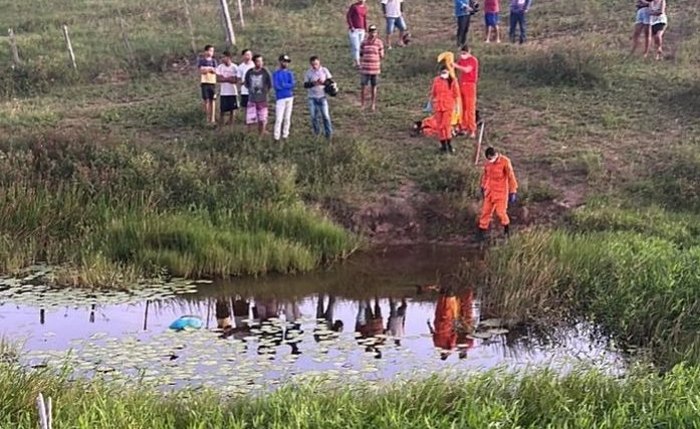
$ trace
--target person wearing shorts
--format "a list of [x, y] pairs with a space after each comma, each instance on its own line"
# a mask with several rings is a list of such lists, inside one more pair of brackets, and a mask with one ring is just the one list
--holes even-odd
[[403, 0], [382, 0], [381, 2], [384, 15], [386, 22], [386, 45], [387, 49], [392, 49], [391, 40], [391, 36], [393, 33], [395, 28], [399, 30], [399, 39], [398, 46], [403, 46], [404, 36], [407, 30], [407, 26], [403, 14]]
[[257, 124], [258, 128], [258, 133], [261, 135], [266, 134], [266, 127], [268, 120], [268, 98], [272, 85], [272, 78], [270, 73], [264, 66], [263, 56], [256, 54], [252, 58], [255, 67], [251, 69], [246, 73], [244, 83], [249, 92], [249, 96], [246, 111], [246, 123], [250, 129]]
[[198, 64], [198, 68], [200, 75], [200, 84], [202, 103], [202, 108], [207, 122], [215, 123], [215, 118], [213, 108], [217, 81], [216, 70], [217, 64], [214, 58], [214, 47], [211, 45], [206, 45], [202, 55], [199, 59]]
[[666, 0], [652, 0], [649, 7], [650, 25], [651, 33], [656, 49], [656, 61], [661, 60], [663, 55], [663, 37], [668, 21], [666, 13]]
[[632, 48], [630, 54], [634, 54], [639, 44], [639, 40], [642, 35], [644, 36], [644, 49], [643, 53], [645, 57], [647, 56], [651, 42], [650, 16], [649, 11], [649, 6], [650, 2], [647, 0], [637, 0], [636, 7], [635, 25], [632, 40]]
[[366, 87], [371, 85], [371, 110], [376, 111], [377, 88], [379, 75], [381, 72], [381, 61], [384, 57], [384, 48], [383, 43], [377, 35], [377, 29], [376, 25], [370, 25], [368, 32], [368, 36], [362, 43], [360, 49], [360, 71], [361, 77], [360, 81], [361, 87], [361, 108], [365, 107]]
[[246, 73], [251, 69], [254, 68], [254, 64], [252, 60], [253, 55], [251, 49], [244, 49], [241, 53], [241, 63], [237, 66], [238, 76], [238, 80], [240, 83], [240, 106], [242, 109], [246, 109], [248, 101], [249, 95], [248, 89], [246, 87], [244, 82]]
[[224, 51], [222, 61], [216, 68], [217, 81], [220, 83], [220, 124], [224, 125], [224, 117], [228, 114], [225, 125], [233, 125], [234, 112], [238, 109], [237, 97], [238, 93], [236, 86], [238, 75], [237, 66], [232, 61], [232, 57], [230, 51]]
[[492, 39], [492, 32], [495, 33], [495, 42], [500, 44], [500, 34], [498, 25], [499, 21], [499, 15], [500, 9], [499, 0], [485, 0], [484, 4], [485, 22], [485, 42], [490, 43]]

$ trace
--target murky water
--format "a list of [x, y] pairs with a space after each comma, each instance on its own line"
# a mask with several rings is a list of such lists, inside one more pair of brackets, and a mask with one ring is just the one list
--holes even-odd
[[[133, 382], [135, 376], [162, 386], [209, 386], [233, 392], [248, 392], [298, 378], [322, 375], [326, 381], [385, 380], [451, 370], [484, 370], [496, 367], [551, 366], [564, 369], [582, 361], [620, 369], [623, 360], [597, 340], [588, 327], [580, 325], [546, 335], [526, 329], [508, 332], [500, 327], [497, 320], [481, 318], [478, 294], [474, 291], [453, 292], [427, 289], [439, 276], [453, 271], [465, 255], [452, 248], [401, 248], [381, 254], [361, 255], [328, 271], [290, 277], [269, 277], [208, 284], [177, 282], [141, 288], [137, 294], [115, 292], [98, 296], [82, 291], [54, 291], [15, 280], [0, 280], [0, 336], [23, 342], [22, 363], [34, 367], [70, 365], [75, 377], [103, 377], [118, 382]], [[202, 318], [202, 329], [177, 332], [167, 329], [171, 322], [185, 314]]]

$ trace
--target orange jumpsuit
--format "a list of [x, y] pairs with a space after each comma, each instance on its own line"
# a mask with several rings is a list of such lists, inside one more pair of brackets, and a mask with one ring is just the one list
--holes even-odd
[[433, 337], [434, 346], [443, 350], [451, 350], [456, 347], [457, 339], [455, 328], [455, 323], [459, 315], [459, 301], [457, 297], [451, 296], [441, 295], [437, 303], [435, 311], [435, 315]]
[[457, 65], [464, 67], [470, 67], [472, 71], [468, 72], [461, 71], [459, 81], [462, 109], [462, 114], [460, 122], [461, 129], [470, 133], [475, 133], [477, 128], [476, 119], [477, 89], [477, 85], [479, 69], [479, 63], [476, 57], [470, 56], [469, 58], [457, 60]]
[[434, 114], [423, 122], [424, 133], [427, 129], [435, 129], [440, 141], [450, 140], [452, 137], [452, 117], [456, 103], [459, 98], [459, 87], [457, 82], [442, 78], [438, 76], [434, 80], [432, 85], [431, 94], [432, 106]]
[[488, 230], [494, 211], [504, 227], [510, 223], [507, 213], [508, 201], [509, 193], [516, 193], [518, 185], [510, 159], [502, 155], [498, 155], [496, 160], [493, 162], [486, 161], [481, 180], [481, 186], [485, 192], [483, 205], [478, 227], [483, 230]]

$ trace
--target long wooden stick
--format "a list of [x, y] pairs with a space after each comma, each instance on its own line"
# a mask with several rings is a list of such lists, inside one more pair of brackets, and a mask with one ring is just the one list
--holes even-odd
[[21, 63], [19, 56], [17, 44], [15, 34], [11, 27], [8, 31], [9, 41], [12, 59], [12, 67], [14, 68], [20, 65]]
[[46, 411], [46, 407], [43, 395], [41, 392], [38, 396], [36, 402], [37, 407], [39, 416], [39, 424], [41, 429], [50, 429], [48, 424], [48, 420]]
[[67, 49], [72, 66], [74, 70], [78, 70], [77, 69], [76, 61], [72, 45], [68, 31], [68, 29], [67, 25], [63, 25], [62, 30], [63, 28], [63, 33], [66, 44]]

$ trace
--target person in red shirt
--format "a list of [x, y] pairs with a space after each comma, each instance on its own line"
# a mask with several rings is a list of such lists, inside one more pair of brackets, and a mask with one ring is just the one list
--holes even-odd
[[495, 43], [501, 43], [500, 36], [499, 27], [498, 27], [500, 7], [499, 0], [485, 0], [484, 4], [485, 22], [485, 42], [490, 43], [491, 39], [492, 29], [495, 34]]
[[365, 34], [367, 30], [367, 8], [365, 4], [365, 0], [358, 0], [350, 6], [346, 15], [346, 21], [348, 26], [351, 54], [356, 68], [360, 67], [360, 46], [365, 37]]
[[479, 67], [478, 59], [472, 55], [469, 46], [465, 44], [461, 49], [459, 59], [454, 66], [460, 72], [459, 79], [462, 107], [462, 116], [460, 122], [460, 127], [463, 132], [467, 132], [472, 138], [476, 137], [476, 131], [477, 127], [476, 118], [477, 92], [477, 87]]

